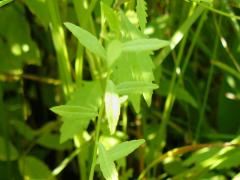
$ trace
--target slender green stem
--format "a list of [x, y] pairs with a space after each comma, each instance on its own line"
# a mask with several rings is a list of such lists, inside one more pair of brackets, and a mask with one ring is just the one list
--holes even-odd
[[[203, 102], [201, 106], [199, 117], [198, 123], [197, 125], [195, 137], [195, 142], [197, 142], [199, 138], [200, 133], [202, 125], [204, 121], [205, 111], [207, 103], [209, 93], [211, 84], [212, 82], [214, 70], [214, 66], [211, 62], [211, 65], [208, 77], [206, 89], [204, 95]], [[218, 38], [216, 37], [214, 46], [213, 55], [212, 59], [214, 59], [216, 55], [218, 44]]]
[[179, 29], [175, 32], [170, 41], [170, 46], [163, 49], [157, 56], [154, 60], [154, 62], [156, 65], [160, 65], [164, 60], [170, 53], [179, 43], [186, 34], [192, 25], [202, 13], [204, 10], [204, 8], [202, 7], [197, 7], [193, 14], [186, 19]]
[[60, 76], [62, 83], [65, 99], [69, 99], [68, 98], [69, 95], [72, 90], [72, 81], [70, 67], [70, 62], [69, 62], [67, 49], [65, 41], [64, 33], [61, 21], [60, 16], [58, 5], [56, 0], [49, 0], [51, 1], [46, 1], [49, 12], [50, 18], [50, 24], [51, 32], [55, 49], [56, 51]]
[[94, 175], [94, 171], [96, 163], [97, 151], [99, 136], [101, 127], [101, 123], [104, 113], [104, 103], [102, 103], [99, 113], [97, 121], [96, 133], [95, 138], [95, 142], [94, 146], [93, 157], [90, 171], [89, 180], [93, 180]]

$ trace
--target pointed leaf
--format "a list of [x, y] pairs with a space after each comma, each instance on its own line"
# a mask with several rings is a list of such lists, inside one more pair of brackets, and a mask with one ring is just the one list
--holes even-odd
[[64, 23], [64, 24], [73, 34], [79, 41], [83, 46], [84, 46], [90, 51], [95, 54], [104, 59], [106, 59], [106, 54], [105, 50], [98, 40], [97, 39], [97, 38], [87, 31], [83, 29], [80, 27], [68, 22]]
[[123, 45], [123, 51], [128, 52], [134, 52], [151, 51], [157, 50], [159, 49], [169, 45], [169, 42], [164, 40], [160, 40], [155, 38], [151, 38], [149, 39], [137, 39], [126, 42]]
[[146, 26], [147, 20], [147, 18], [146, 20], [147, 16], [146, 9], [147, 11], [146, 2], [143, 0], [137, 0], [137, 4], [136, 9], [139, 22], [140, 27], [143, 32]]
[[58, 106], [51, 108], [52, 111], [61, 116], [71, 118], [86, 118], [91, 119], [97, 116], [97, 110], [91, 107], [76, 106], [66, 105], [60, 105], [62, 106]]
[[159, 88], [158, 87], [158, 85], [151, 83], [143, 81], [126, 81], [128, 82], [119, 83], [121, 84], [117, 85], [117, 92], [120, 94], [126, 94], [141, 93], [145, 92], [155, 89]]
[[120, 111], [120, 100], [118, 95], [115, 90], [115, 86], [112, 81], [108, 81], [107, 84], [105, 96], [105, 104], [106, 116], [108, 121], [108, 125], [110, 130], [110, 133], [113, 134], [115, 132], [117, 124], [119, 119]]
[[106, 180], [117, 180], [118, 178], [118, 173], [115, 166], [114, 162], [109, 158], [105, 149], [103, 145], [99, 143], [98, 147], [99, 149], [99, 158], [100, 168]]
[[112, 148], [108, 151], [107, 152], [108, 155], [111, 160], [114, 161], [122, 158], [125, 157], [134, 151], [141, 145], [146, 142], [145, 141], [144, 139], [140, 139], [138, 140], [133, 140], [124, 142], [117, 145]]

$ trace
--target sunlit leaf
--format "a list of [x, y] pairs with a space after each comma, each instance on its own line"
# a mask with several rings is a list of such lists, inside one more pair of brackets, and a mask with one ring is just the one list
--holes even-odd
[[121, 42], [117, 40], [114, 40], [110, 42], [107, 49], [107, 62], [109, 67], [115, 62], [118, 57], [119, 59], [120, 54], [121, 56], [122, 50], [122, 44]]
[[140, 94], [144, 92], [151, 91], [149, 90], [157, 89], [158, 87], [158, 85], [151, 83], [143, 81], [127, 81], [123, 82], [117, 85], [117, 92], [120, 94], [127, 94], [140, 93]]
[[140, 27], [143, 32], [146, 26], [147, 21], [146, 17], [147, 19], [147, 15], [146, 11], [147, 9], [146, 2], [143, 0], [137, 0], [137, 4], [136, 9], [139, 22]]
[[118, 178], [118, 173], [115, 166], [114, 162], [110, 159], [103, 145], [99, 143], [98, 145], [99, 153], [99, 158], [100, 168], [106, 180], [117, 180]]
[[119, 144], [115, 146], [109, 150], [107, 152], [108, 155], [111, 160], [114, 161], [122, 158], [127, 156], [135, 150], [141, 145], [146, 142], [145, 141], [144, 139], [140, 139], [138, 140], [133, 140], [124, 142]]
[[104, 59], [106, 59], [106, 52], [102, 45], [100, 43], [97, 38], [87, 31], [80, 27], [68, 22], [64, 23], [64, 24], [68, 29], [68, 30], [72, 32], [74, 36], [78, 39], [80, 43], [84, 46], [90, 51], [95, 54]]
[[70, 118], [86, 118], [90, 119], [96, 117], [97, 115], [97, 110], [92, 107], [77, 106], [67, 105], [62, 105], [60, 106], [52, 107], [51, 110], [57, 114], [61, 116], [67, 117]]
[[128, 52], [135, 52], [152, 51], [157, 50], [161, 48], [165, 47], [169, 45], [169, 42], [164, 40], [154, 39], [156, 38], [152, 38], [150, 39], [137, 39], [125, 42], [124, 44], [123, 42], [123, 51]]
[[105, 106], [106, 116], [108, 121], [108, 125], [110, 130], [110, 132], [112, 135], [115, 131], [118, 123], [120, 112], [120, 100], [118, 94], [116, 93], [115, 86], [112, 81], [108, 81], [107, 83], [105, 95]]

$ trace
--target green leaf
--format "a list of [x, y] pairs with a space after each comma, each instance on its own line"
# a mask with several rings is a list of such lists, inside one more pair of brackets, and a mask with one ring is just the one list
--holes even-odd
[[3, 161], [13, 161], [17, 159], [18, 157], [18, 153], [16, 149], [12, 144], [12, 143], [8, 141], [6, 142], [1, 136], [0, 139], [0, 160]]
[[147, 11], [146, 2], [143, 0], [137, 0], [137, 3], [136, 10], [139, 22], [140, 27], [143, 32], [146, 26], [147, 20], [147, 18], [146, 20], [147, 16], [146, 9]]
[[68, 30], [72, 32], [74, 36], [78, 39], [80, 43], [84, 46], [90, 51], [100, 57], [104, 59], [106, 59], [106, 54], [105, 50], [96, 37], [92, 35], [92, 34], [85, 30], [80, 27], [68, 22], [64, 23]]
[[135, 150], [141, 145], [146, 142], [145, 141], [144, 139], [140, 139], [138, 140], [133, 140], [124, 142], [119, 144], [115, 146], [109, 150], [107, 152], [109, 158], [113, 161], [120, 159], [127, 156]]
[[49, 18], [49, 15], [47, 7], [45, 1], [47, 0], [24, 0], [24, 1], [28, 7], [33, 13], [34, 14], [37, 16], [44, 25], [46, 27], [50, 24], [48, 24], [50, 20]]
[[11, 2], [12, 1], [14, 0], [1, 0], [0, 3], [0, 7], [1, 7]]
[[145, 92], [150, 91], [154, 89], [157, 89], [158, 87], [158, 85], [151, 83], [143, 81], [125, 81], [127, 82], [123, 82], [117, 85], [117, 92], [120, 94], [127, 94], [140, 93], [140, 94]]
[[169, 42], [164, 40], [160, 40], [155, 38], [152, 38], [148, 39], [137, 39], [125, 42], [124, 44], [123, 42], [123, 51], [128, 52], [135, 52], [152, 51], [157, 50], [164, 47], [169, 45]]
[[81, 118], [91, 119], [97, 116], [97, 109], [93, 108], [95, 107], [78, 106], [66, 105], [62, 105], [60, 106], [52, 107], [51, 110], [57, 114], [64, 117], [73, 118], [73, 119], [76, 118], [78, 119]]
[[117, 180], [118, 178], [118, 173], [115, 166], [114, 162], [110, 159], [103, 145], [99, 143], [98, 145], [99, 153], [99, 158], [100, 168], [102, 172], [105, 179], [108, 180]]
[[120, 100], [118, 94], [116, 93], [115, 86], [113, 82], [109, 80], [107, 83], [105, 97], [104, 96], [105, 103], [105, 107], [106, 117], [108, 121], [108, 124], [110, 131], [111, 134], [114, 134], [115, 131], [118, 123], [120, 112]]
[[60, 143], [62, 143], [69, 139], [70, 139], [75, 136], [74, 135], [78, 134], [83, 131], [88, 127], [90, 120], [90, 119], [77, 118], [73, 119], [73, 118], [64, 117], [63, 119], [62, 117], [63, 124], [60, 129], [61, 135], [60, 139]]
[[34, 157], [30, 156], [25, 156], [27, 157], [23, 157], [19, 162], [19, 165], [22, 176], [26, 179], [33, 180], [41, 180], [45, 179], [49, 180], [53, 180], [55, 179], [51, 174], [51, 172], [45, 163], [38, 159]]
[[110, 67], [115, 62], [117, 58], [119, 58], [122, 52], [122, 44], [121, 42], [117, 40], [114, 40], [110, 42], [107, 49], [107, 59], [108, 67]]
[[118, 18], [116, 14], [113, 10], [113, 9], [108, 6], [102, 2], [101, 3], [101, 8], [103, 13], [105, 17], [108, 22], [109, 26], [111, 30], [117, 32], [115, 33], [119, 33], [120, 31], [120, 23]]
[[[99, 81], [85, 81], [78, 87], [77, 87], [75, 92], [71, 95], [70, 99], [67, 103], [66, 105], [72, 107], [80, 107], [81, 110], [83, 110], [84, 116], [88, 118], [81, 118], [77, 115], [73, 117], [72, 115], [68, 116], [69, 115], [65, 116], [61, 119], [63, 122], [63, 124], [60, 130], [61, 131], [61, 135], [60, 140], [61, 143], [73, 137], [74, 135], [79, 133], [87, 128], [89, 123], [91, 119], [95, 117], [98, 109], [101, 103], [102, 98], [103, 94], [101, 86]], [[85, 110], [86, 108], [89, 114], [89, 111], [91, 116], [86, 115]], [[83, 117], [83, 114], [81, 114], [81, 117]]]
[[[12, 4], [3, 8], [1, 8], [0, 13], [0, 57], [1, 60], [0, 71], [5, 73], [5, 72], [13, 70], [21, 70], [24, 64], [24, 63], [31, 64], [39, 65], [41, 64], [39, 51], [35, 42], [32, 40], [31, 35], [29, 24], [25, 16], [25, 9], [20, 3], [16, 2]], [[9, 23], [9, 19], [14, 20], [14, 23]]]
[[[120, 57], [116, 60], [112, 67], [112, 71], [111, 77], [116, 84], [119, 84], [123, 82], [130, 81], [144, 81], [150, 83], [154, 82], [154, 78], [153, 71], [154, 65], [148, 52], [129, 53], [123, 52]], [[129, 94], [129, 99], [133, 106], [136, 112], [139, 112], [140, 108], [140, 106], [141, 94]], [[151, 104], [152, 89], [147, 92], [144, 92], [144, 96], [145, 100], [148, 104]]]

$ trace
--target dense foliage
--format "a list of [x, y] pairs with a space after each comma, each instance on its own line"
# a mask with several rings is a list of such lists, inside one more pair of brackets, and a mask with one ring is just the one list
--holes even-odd
[[0, 179], [44, 180], [49, 179], [105, 179], [109, 180], [128, 179], [240, 179], [240, 100], [240, 62], [238, 58], [240, 54], [240, 15], [240, 1], [234, 0], [126, 0], [0, 0]]

